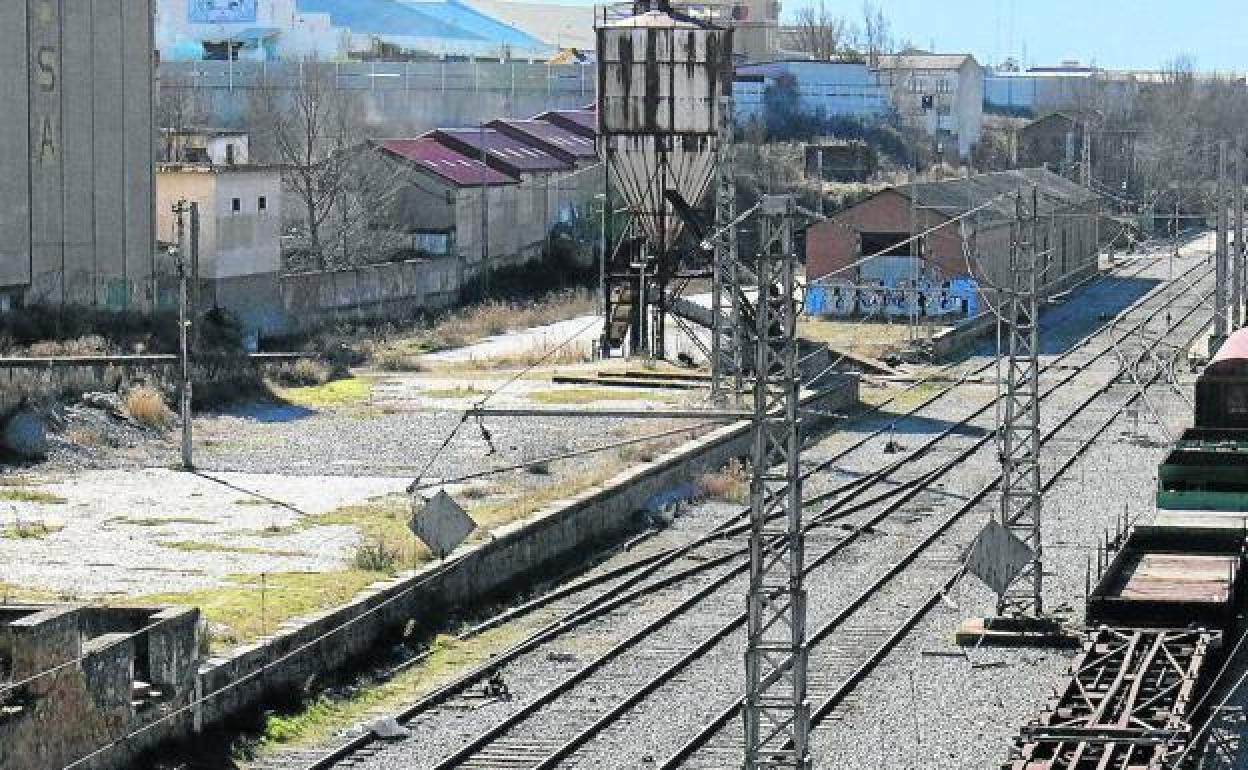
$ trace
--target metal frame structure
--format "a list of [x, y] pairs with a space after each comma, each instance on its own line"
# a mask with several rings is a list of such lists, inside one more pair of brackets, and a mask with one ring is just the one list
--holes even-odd
[[1187, 748], [1191, 737], [1190, 712], [1195, 688], [1217, 636], [1216, 632], [1182, 629], [1139, 630], [1102, 627], [1090, 633], [1079, 656], [1072, 663], [1066, 681], [1039, 719], [1021, 731], [1006, 767], [1016, 770], [1093, 770], [1128, 767], [1162, 770]]
[[717, 152], [715, 214], [713, 248], [712, 317], [711, 363], [712, 367], [712, 398], [721, 402], [730, 392], [736, 400], [742, 396], [744, 352], [741, 305], [742, 294], [738, 258], [736, 228], [730, 225], [736, 220], [735, 153], [733, 130], [734, 115], [732, 97], [722, 97], [720, 109], [721, 126]]
[[1038, 304], [1037, 285], [1045, 260], [1037, 255], [1038, 217], [1038, 193], [1034, 187], [1026, 197], [1021, 191], [1016, 199], [1016, 220], [1011, 252], [1012, 284], [1001, 323], [1004, 327], [1008, 356], [1000, 387], [1004, 388], [999, 436], [1002, 471], [1000, 506], [1000, 523], [1032, 550], [1033, 559], [1021, 569], [998, 599], [998, 614], [1031, 615], [1038, 617], [1043, 613], [1042, 595], [1043, 581], [1041, 523], [1042, 502], [1040, 468]]
[[796, 324], [799, 308], [795, 293], [796, 262], [792, 241], [796, 202], [792, 196], [765, 196], [760, 213], [761, 252], [757, 267], [759, 297], [755, 304], [755, 363], [751, 501], [750, 566], [746, 662], [747, 683], [743, 706], [746, 770], [810, 767], [808, 742], [810, 710], [807, 695], [806, 593], [803, 585], [804, 545], [799, 458], [799, 384]]
[[1228, 142], [1222, 139], [1218, 144], [1217, 179], [1215, 196], [1216, 218], [1215, 253], [1215, 287], [1213, 327], [1209, 353], [1214, 354], [1228, 334], [1229, 271], [1228, 214], [1226, 184], [1227, 180]]

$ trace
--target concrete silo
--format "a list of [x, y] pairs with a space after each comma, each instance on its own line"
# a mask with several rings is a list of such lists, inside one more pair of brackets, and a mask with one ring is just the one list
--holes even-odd
[[3, 0], [0, 9], [0, 167], [0, 309], [22, 302], [100, 305], [117, 309], [150, 307], [154, 259], [153, 0]]
[[[682, 13], [667, 3], [631, 5], [630, 12], [613, 14], [609, 7], [600, 13], [597, 28], [598, 78], [598, 119], [600, 154], [608, 164], [610, 189], [624, 202], [640, 235], [639, 254], [626, 255], [628, 264], [639, 266], [635, 277], [623, 275], [617, 258], [612, 280], [615, 314], [609, 312], [607, 338], [621, 338], [626, 319], [634, 334], [634, 348], [648, 348], [647, 340], [652, 337], [658, 352], [662, 352], [662, 319], [668, 283], [677, 271], [681, 257], [675, 250], [689, 210], [702, 204], [715, 176], [717, 155], [721, 139], [721, 112], [732, 88], [732, 31], [702, 18]], [[647, 333], [645, 306], [658, 305], [657, 336]]]

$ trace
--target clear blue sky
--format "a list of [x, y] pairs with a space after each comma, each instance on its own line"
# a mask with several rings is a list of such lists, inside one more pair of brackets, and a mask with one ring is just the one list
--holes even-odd
[[[934, 42], [937, 51], [972, 52], [981, 63], [990, 63], [1011, 53], [1021, 59], [1025, 44], [1027, 64], [1054, 64], [1068, 58], [1107, 67], [1144, 69], [1158, 68], [1181, 53], [1191, 54], [1199, 70], [1248, 71], [1248, 3], [1243, 0], [993, 0], [875, 0], [892, 22], [894, 35], [926, 48]], [[826, 0], [828, 11], [858, 21], [861, 17], [862, 0]], [[819, 0], [782, 0], [782, 19], [802, 6], [816, 4]]]

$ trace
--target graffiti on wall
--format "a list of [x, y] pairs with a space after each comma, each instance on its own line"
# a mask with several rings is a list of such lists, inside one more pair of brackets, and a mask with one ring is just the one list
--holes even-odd
[[892, 286], [879, 282], [864, 284], [837, 283], [811, 286], [807, 289], [806, 310], [809, 314], [842, 317], [867, 317], [890, 318], [902, 317], [961, 318], [974, 316], [978, 312], [975, 281], [969, 278], [956, 277], [949, 280], [937, 282], [927, 280], [900, 282]]

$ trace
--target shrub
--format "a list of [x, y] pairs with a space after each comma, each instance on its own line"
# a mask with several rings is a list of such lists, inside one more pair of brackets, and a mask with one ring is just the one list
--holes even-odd
[[152, 386], [140, 385], [131, 389], [125, 396], [125, 406], [130, 417], [138, 423], [149, 428], [160, 430], [168, 429], [173, 424], [174, 415], [167, 405], [162, 394]]
[[711, 473], [705, 474], [696, 482], [699, 496], [708, 499], [726, 502], [743, 503], [749, 498], [750, 490], [750, 482], [743, 463], [734, 460], [718, 471]]
[[327, 364], [312, 358], [300, 358], [294, 362], [286, 364], [279, 368], [275, 375], [276, 379], [283, 384], [291, 386], [312, 386], [325, 384], [331, 377], [331, 370]]
[[394, 573], [399, 562], [400, 554], [398, 549], [387, 547], [384, 541], [379, 541], [374, 545], [363, 544], [358, 547], [354, 556], [353, 562], [356, 568], [367, 571], [390, 574]]

